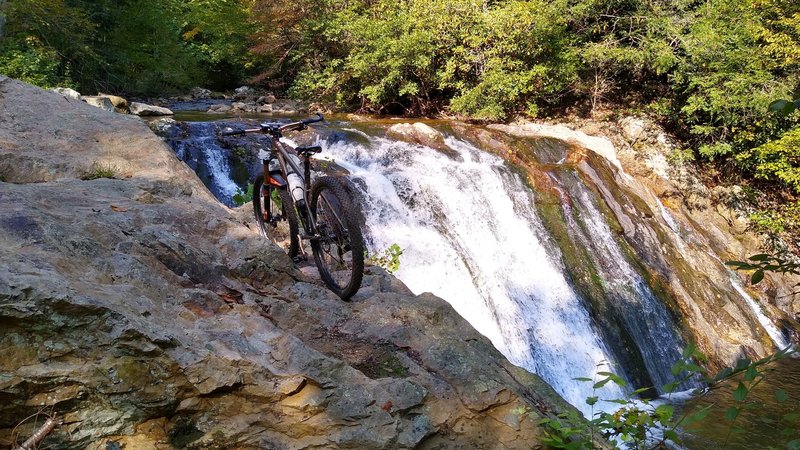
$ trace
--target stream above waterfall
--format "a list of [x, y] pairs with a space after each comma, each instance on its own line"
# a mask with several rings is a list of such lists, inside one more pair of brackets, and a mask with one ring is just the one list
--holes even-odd
[[[569, 402], [588, 415], [587, 397], [621, 398], [639, 387], [651, 387], [650, 395], [657, 395], [663, 385], [675, 380], [670, 370], [688, 341], [696, 338], [683, 315], [687, 301], [705, 302], [724, 297], [730, 314], [745, 340], [736, 344], [764, 353], [786, 341], [776, 326], [765, 333], [750, 305], [744, 303], [741, 288], [726, 274], [728, 286], [717, 283], [706, 293], [695, 293], [684, 263], [673, 259], [699, 245], [685, 243], [680, 226], [668, 213], [651, 211], [631, 191], [613, 184], [616, 168], [595, 155], [575, 157], [573, 146], [550, 139], [510, 139], [502, 143], [529, 163], [524, 167], [506, 162], [495, 149], [483, 151], [481, 140], [441, 122], [431, 123], [445, 133], [446, 152], [385, 137], [386, 121], [358, 122], [334, 120], [321, 127], [315, 141], [324, 147], [319, 157], [349, 171], [349, 179], [358, 192], [366, 220], [365, 237], [371, 253], [397, 244], [404, 250], [397, 275], [414, 293], [431, 292], [447, 301], [512, 362], [539, 375]], [[222, 125], [211, 121], [184, 123], [184, 133], [167, 139], [178, 155], [192, 167], [219, 200], [231, 207], [231, 196], [253, 178], [260, 164], [253, 149], [226, 148], [216, 135]], [[611, 370], [629, 382], [624, 389], [608, 383], [598, 392], [576, 378], [593, 376], [598, 370]], [[212, 120], [193, 112], [185, 118], [193, 120]], [[268, 148], [267, 139], [259, 136], [254, 145]], [[687, 389], [698, 385], [690, 379], [681, 386]], [[659, 243], [656, 250], [646, 246], [650, 241]]]

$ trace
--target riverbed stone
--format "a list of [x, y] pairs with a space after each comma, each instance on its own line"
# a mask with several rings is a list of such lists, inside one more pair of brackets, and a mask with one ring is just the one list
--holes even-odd
[[212, 97], [212, 91], [208, 89], [200, 87], [195, 87], [190, 90], [189, 95], [194, 99], [208, 99]]
[[83, 96], [80, 98], [88, 104], [106, 111], [115, 112], [114, 106], [111, 100], [104, 96]]
[[241, 86], [241, 87], [234, 89], [234, 99], [239, 100], [246, 99], [255, 95], [256, 91], [252, 87], [246, 86]]
[[67, 98], [77, 100], [81, 100], [81, 94], [77, 91], [73, 89], [64, 87], [57, 87], [50, 90], [60, 94]]
[[97, 97], [103, 97], [109, 99], [114, 108], [118, 112], [123, 113], [127, 113], [129, 105], [127, 99], [116, 95], [99, 93]]
[[[63, 96], [0, 77], [0, 160], [0, 350], [0, 442], [8, 442], [18, 424], [44, 407], [65, 421], [41, 444], [51, 448], [165, 448], [481, 448], [533, 448], [541, 444], [540, 419], [571, 408], [537, 377], [513, 366], [444, 301], [429, 294], [417, 296], [374, 279], [390, 274], [365, 274], [365, 284], [374, 287], [344, 303], [315, 276], [302, 274], [281, 249], [260, 237], [246, 209], [232, 210], [218, 203], [189, 168], [138, 119], [64, 101]], [[82, 172], [94, 162], [116, 166], [115, 178], [82, 179]], [[515, 401], [531, 411], [512, 421], [505, 405]], [[33, 432], [33, 421], [16, 429], [25, 436]]]
[[412, 123], [402, 123], [393, 125], [387, 129], [387, 136], [391, 138], [411, 143], [422, 145], [439, 150], [450, 150], [444, 141], [444, 135], [430, 126], [420, 122]]
[[174, 114], [170, 109], [166, 108], [143, 103], [139, 102], [131, 102], [129, 107], [131, 114], [142, 116], [153, 116], [172, 115]]

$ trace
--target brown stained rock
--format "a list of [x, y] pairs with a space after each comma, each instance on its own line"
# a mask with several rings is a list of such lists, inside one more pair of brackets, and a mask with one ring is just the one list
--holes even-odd
[[[377, 270], [365, 276], [365, 289], [349, 303], [342, 302], [315, 277], [301, 273], [283, 251], [261, 239], [244, 209], [233, 211], [219, 204], [196, 177], [138, 118], [109, 113], [0, 76], [0, 214], [0, 444], [10, 442], [13, 427], [43, 407], [65, 420], [43, 443], [47, 448], [304, 448], [534, 448], [540, 441], [539, 417], [568, 408], [539, 378], [511, 365], [443, 300], [429, 295], [415, 296], [388, 274]], [[96, 162], [117, 167], [115, 178], [82, 179], [86, 169]]]
[[406, 142], [423, 145], [437, 150], [446, 151], [452, 151], [444, 142], [444, 135], [440, 132], [429, 126], [421, 122], [417, 122], [412, 124], [406, 123], [402, 123], [393, 125], [386, 131], [387, 137]]

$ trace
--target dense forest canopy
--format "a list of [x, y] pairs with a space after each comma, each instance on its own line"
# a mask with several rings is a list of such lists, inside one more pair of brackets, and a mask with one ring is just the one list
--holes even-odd
[[794, 98], [800, 85], [800, 2], [789, 0], [193, 0], [0, 0], [5, 25], [0, 33], [0, 73], [43, 86], [72, 86], [88, 92], [105, 91], [150, 95], [186, 91], [195, 84], [225, 90], [246, 82], [261, 85], [280, 94], [329, 102], [345, 110], [412, 115], [446, 114], [479, 120], [505, 120], [515, 116], [541, 117], [571, 111], [587, 115], [611, 109], [648, 113], [681, 137], [689, 151], [681, 155], [716, 161], [716, 167], [773, 183], [787, 196], [781, 214], [763, 215], [760, 221], [765, 228], [797, 227], [800, 187], [800, 111], [778, 114], [768, 110], [771, 101]]

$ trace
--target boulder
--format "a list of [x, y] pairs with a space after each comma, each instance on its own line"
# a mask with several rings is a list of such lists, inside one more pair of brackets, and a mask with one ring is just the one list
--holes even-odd
[[128, 113], [128, 103], [127, 99], [119, 96], [108, 94], [99, 93], [97, 97], [102, 97], [106, 98], [110, 101], [113, 106], [115, 111], [119, 113]]
[[169, 117], [164, 117], [149, 122], [148, 125], [153, 132], [160, 137], [165, 139], [172, 138], [181, 132], [181, 128], [175, 120]]
[[142, 116], [152, 116], [173, 115], [173, 113], [170, 109], [138, 102], [131, 102], [129, 107], [131, 114]]
[[422, 145], [439, 150], [450, 150], [444, 141], [444, 135], [426, 124], [419, 122], [413, 124], [405, 123], [396, 124], [390, 127], [387, 131], [387, 137], [394, 139], [416, 144]]
[[643, 119], [629, 116], [622, 119], [619, 122], [623, 135], [629, 142], [633, 143], [640, 139], [645, 131], [646, 125], [645, 121]]
[[240, 100], [249, 98], [255, 95], [256, 91], [252, 88], [248, 86], [242, 86], [234, 90], [234, 99]]
[[230, 105], [222, 104], [217, 104], [215, 105], [211, 105], [208, 110], [208, 112], [215, 113], [224, 113], [228, 112], [232, 110], [232, 108]]
[[51, 90], [62, 95], [67, 98], [71, 99], [80, 100], [82, 95], [74, 89], [61, 87], [57, 87], [52, 89]]
[[195, 99], [207, 99], [212, 97], [212, 92], [211, 90], [199, 87], [195, 87], [190, 90], [189, 96]]
[[[342, 302], [315, 276], [304, 275], [281, 249], [260, 237], [247, 208], [232, 210], [218, 203], [194, 174], [142, 121], [127, 115], [107, 114], [88, 105], [64, 102], [61, 96], [0, 76], [0, 203], [0, 398], [0, 442], [13, 442], [11, 434], [32, 435], [35, 423], [23, 420], [44, 409], [64, 421], [40, 445], [51, 448], [417, 448], [535, 448], [541, 444], [540, 420], [570, 408], [537, 377], [511, 364], [444, 301], [429, 294], [414, 296], [398, 281], [381, 270], [365, 276], [365, 289], [349, 302]], [[84, 178], [85, 169], [94, 166], [112, 168], [114, 177]]]
[[589, 135], [584, 132], [574, 130], [567, 126], [560, 124], [555, 125], [536, 123], [524, 123], [511, 125], [499, 124], [493, 124], [488, 126], [489, 129], [497, 130], [513, 136], [528, 138], [554, 138], [579, 147], [587, 149], [605, 158], [622, 172], [622, 167], [617, 156], [617, 151], [613, 144], [608, 139], [598, 136]]
[[106, 97], [102, 96], [82, 96], [81, 99], [90, 105], [101, 109], [107, 111], [111, 112], [115, 112], [114, 106], [110, 99]]

